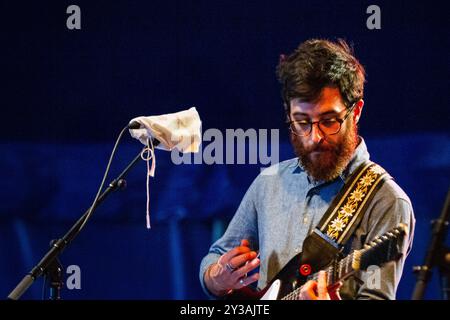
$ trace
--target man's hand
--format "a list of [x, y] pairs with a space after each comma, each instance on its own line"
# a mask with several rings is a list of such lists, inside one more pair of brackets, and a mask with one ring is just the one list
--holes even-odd
[[239, 246], [232, 249], [221, 256], [217, 263], [211, 265], [205, 273], [204, 279], [207, 287], [214, 295], [222, 296], [234, 289], [240, 289], [258, 280], [259, 278], [259, 272], [247, 277], [247, 273], [259, 266], [260, 261], [257, 257], [257, 253], [249, 248], [249, 241], [244, 239]]
[[339, 294], [339, 290], [342, 285], [341, 281], [328, 290], [327, 279], [327, 275], [325, 271], [320, 271], [317, 282], [312, 280], [308, 281], [302, 288], [300, 292], [300, 300], [342, 300]]

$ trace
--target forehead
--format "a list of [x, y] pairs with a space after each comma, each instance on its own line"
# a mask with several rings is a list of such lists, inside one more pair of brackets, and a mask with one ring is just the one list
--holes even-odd
[[338, 88], [325, 87], [322, 91], [320, 97], [317, 101], [313, 102], [308, 102], [302, 101], [298, 98], [292, 99], [290, 102], [290, 115], [299, 114], [306, 114], [310, 116], [314, 116], [319, 115], [326, 112], [340, 112], [345, 108], [345, 104], [343, 102], [341, 95]]

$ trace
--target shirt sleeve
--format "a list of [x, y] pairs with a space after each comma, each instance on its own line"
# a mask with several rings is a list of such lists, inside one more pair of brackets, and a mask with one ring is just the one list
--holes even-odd
[[360, 237], [358, 246], [362, 247], [363, 245], [388, 232], [396, 227], [401, 223], [405, 224], [407, 228], [407, 234], [399, 240], [398, 245], [401, 257], [397, 259], [378, 266], [371, 266], [365, 271], [360, 272], [360, 282], [355, 288], [356, 294], [355, 299], [387, 299], [392, 300], [396, 298], [396, 291], [401, 278], [404, 266], [405, 260], [411, 249], [413, 239], [415, 220], [412, 205], [407, 195], [399, 197], [395, 190], [399, 186], [388, 182], [387, 185], [380, 190], [376, 201], [375, 199], [365, 224], [363, 227], [365, 236]]
[[209, 266], [217, 262], [221, 255], [235, 247], [240, 245], [241, 240], [245, 239], [249, 240], [252, 250], [258, 250], [258, 244], [257, 219], [257, 213], [255, 203], [256, 198], [257, 178], [248, 189], [235, 214], [229, 224], [223, 236], [213, 243], [209, 250], [208, 254], [202, 259], [200, 266], [200, 271], [199, 275], [202, 288], [208, 297], [215, 299], [218, 299], [207, 288], [204, 282], [204, 275]]

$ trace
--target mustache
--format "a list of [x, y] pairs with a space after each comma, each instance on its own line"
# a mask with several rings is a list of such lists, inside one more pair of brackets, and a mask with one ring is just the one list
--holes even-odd
[[297, 136], [291, 133], [290, 136], [291, 144], [299, 146], [304, 154], [309, 154], [313, 152], [332, 152], [336, 153], [338, 150], [338, 146], [327, 143], [327, 145], [325, 145], [323, 140], [319, 142], [319, 143], [312, 146], [308, 146], [308, 147], [304, 146], [300, 138]]
[[322, 144], [318, 144], [308, 148], [305, 148], [305, 152], [307, 153], [316, 152], [336, 152], [337, 150], [337, 148], [333, 146], [329, 145], [330, 146], [326, 146]]

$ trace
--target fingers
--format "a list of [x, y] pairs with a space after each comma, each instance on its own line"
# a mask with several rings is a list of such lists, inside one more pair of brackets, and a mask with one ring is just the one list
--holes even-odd
[[338, 282], [337, 284], [332, 287], [330, 287], [328, 291], [330, 296], [330, 299], [333, 300], [342, 300], [341, 296], [340, 295], [339, 291], [343, 284], [343, 282]]
[[250, 251], [250, 252], [238, 255], [233, 258], [229, 260], [229, 262], [234, 269], [238, 269], [245, 265], [248, 262], [255, 259], [257, 255], [255, 251]]
[[248, 278], [246, 274], [259, 266], [260, 262], [255, 251], [251, 251], [249, 241], [245, 239], [240, 241], [240, 246], [234, 248], [222, 255], [217, 262], [211, 269], [210, 276], [214, 287], [223, 291], [225, 289], [238, 289], [246, 286], [259, 279], [259, 274], [254, 274]]
[[248, 277], [241, 278], [236, 285], [236, 289], [240, 289], [251, 284], [259, 279], [259, 273], [255, 273]]
[[219, 263], [224, 266], [228, 266], [228, 270], [233, 273], [234, 271], [255, 258], [256, 258], [257, 254], [255, 251], [251, 251], [250, 246], [249, 248], [250, 242], [246, 239], [242, 239], [239, 246], [232, 249], [224, 254], [220, 259]]
[[304, 286], [302, 288], [300, 292], [300, 300], [317, 300], [318, 298], [316, 294], [317, 286], [317, 282], [311, 280], [307, 282], [306, 282]]
[[[310, 280], [303, 286], [300, 292], [300, 299], [305, 300], [330, 300], [331, 297], [328, 291], [327, 284], [327, 273], [324, 271], [320, 271], [318, 275], [318, 282]], [[338, 292], [335, 293], [338, 295], [333, 297], [340, 298]]]
[[339, 292], [338, 291], [334, 291], [334, 292], [331, 291], [329, 292], [330, 300], [342, 300], [342, 299]]
[[337, 291], [343, 286], [343, 282], [341, 281], [339, 282], [338, 282], [332, 286], [328, 288], [329, 293], [331, 291]]
[[238, 279], [246, 276], [247, 274], [248, 273], [258, 267], [260, 263], [260, 260], [257, 258], [255, 258], [253, 259], [247, 263], [246, 263], [240, 268], [234, 272], [233, 271], [233, 276], [234, 276]]
[[[222, 255], [221, 260], [224, 264], [228, 263], [232, 258], [238, 255], [239, 255], [250, 252], [251, 250], [249, 247], [245, 246], [238, 246], [225, 253], [226, 254]], [[235, 264], [231, 265], [235, 268], [240, 265], [233, 265]]]
[[250, 246], [250, 242], [246, 239], [242, 239], [240, 245], [240, 246], [244, 246], [248, 247]]
[[320, 271], [318, 277], [317, 292], [318, 290], [318, 299], [321, 300], [327, 300], [330, 298], [328, 294], [327, 285], [327, 273], [324, 271]]

